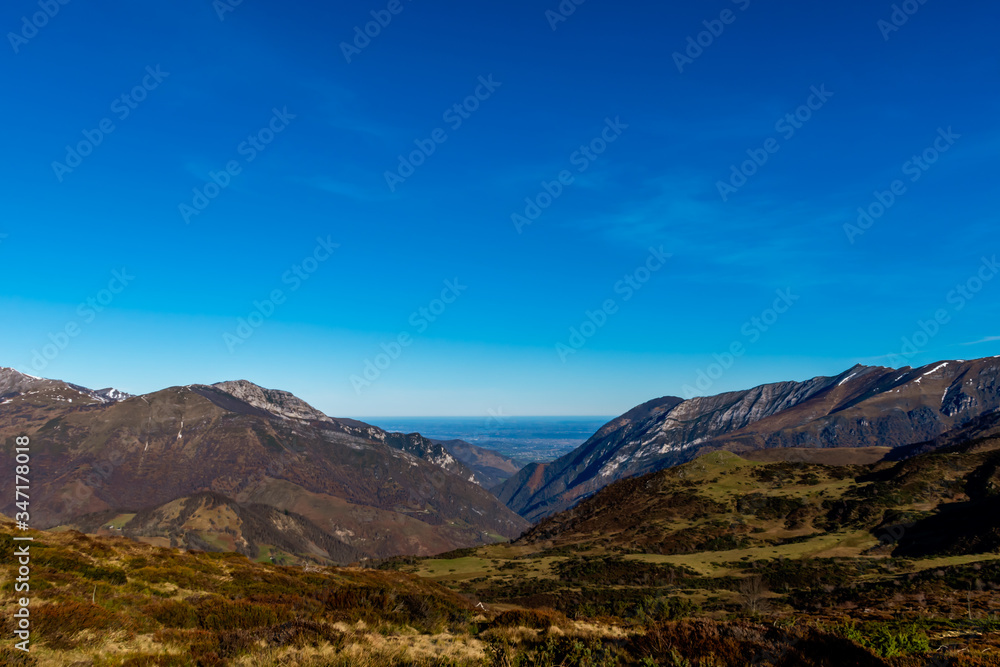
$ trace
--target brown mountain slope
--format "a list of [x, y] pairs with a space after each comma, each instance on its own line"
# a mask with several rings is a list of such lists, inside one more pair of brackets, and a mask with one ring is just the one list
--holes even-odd
[[[330, 537], [366, 555], [423, 554], [515, 537], [528, 525], [478, 485], [439, 466], [387, 444], [385, 433], [357, 422], [344, 424], [278, 415], [213, 387], [176, 387], [114, 403], [70, 403], [45, 393], [16, 394], [0, 407], [0, 465], [13, 466], [14, 437], [30, 435], [32, 454], [32, 524], [41, 527], [66, 524], [93, 512], [136, 513], [207, 491], [247, 504], [262, 504], [301, 515]], [[0, 480], [0, 491], [7, 500], [0, 511], [13, 514], [13, 478]], [[420, 437], [401, 436], [420, 445]]]
[[214, 552], [236, 552], [256, 560], [276, 562], [283, 564], [310, 562], [345, 565], [357, 561], [366, 555], [363, 551], [350, 546], [320, 529], [306, 517], [268, 505], [239, 503], [214, 493], [206, 492], [172, 501], [161, 506], [144, 510], [135, 514], [122, 514], [114, 510], [80, 517], [70, 526], [62, 526], [90, 534], [124, 536], [153, 545], [176, 547]]

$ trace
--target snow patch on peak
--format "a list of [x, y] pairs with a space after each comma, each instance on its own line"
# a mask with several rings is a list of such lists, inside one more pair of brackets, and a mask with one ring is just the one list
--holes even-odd
[[943, 363], [942, 363], [936, 367], [925, 373], [923, 373], [922, 377], [925, 377], [947, 366], [950, 362], [945, 362]]
[[132, 395], [126, 392], [121, 391], [112, 387], [90, 392], [90, 395], [104, 403], [115, 403], [120, 402], [132, 397]]
[[856, 376], [857, 376], [858, 372], [855, 372], [845, 378], [839, 382], [837, 386], [841, 386], [843, 385]]

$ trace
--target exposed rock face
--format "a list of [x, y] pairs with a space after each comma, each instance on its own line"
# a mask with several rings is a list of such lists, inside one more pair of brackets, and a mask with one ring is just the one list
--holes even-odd
[[330, 418], [304, 401], [289, 392], [263, 388], [246, 380], [218, 382], [211, 386], [252, 406], [260, 408], [280, 417], [308, 421], [322, 421], [333, 422]]
[[835, 377], [819, 377], [803, 382], [783, 382], [759, 386], [752, 389], [686, 400], [674, 397], [661, 398], [642, 405], [607, 424], [578, 449], [550, 463], [529, 465], [497, 489], [500, 499], [531, 522], [567, 508], [615, 480], [678, 465], [715, 448], [738, 452], [753, 449], [784, 447], [898, 447], [927, 441], [1000, 407], [1000, 358], [967, 361], [938, 362], [916, 370], [857, 366]]

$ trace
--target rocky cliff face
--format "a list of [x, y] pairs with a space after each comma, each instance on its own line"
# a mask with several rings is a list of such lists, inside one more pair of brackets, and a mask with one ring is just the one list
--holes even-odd
[[709, 450], [726, 449], [737, 452], [772, 447], [897, 447], [927, 441], [1000, 407], [1000, 359], [992, 358], [973, 361], [946, 361], [914, 370], [857, 366], [835, 377], [819, 377], [803, 382], [783, 382], [759, 386], [748, 390], [686, 400], [670, 396], [645, 403], [606, 425], [578, 449], [549, 464], [531, 464], [496, 490], [501, 500], [531, 522], [567, 508], [615, 480], [684, 463]]

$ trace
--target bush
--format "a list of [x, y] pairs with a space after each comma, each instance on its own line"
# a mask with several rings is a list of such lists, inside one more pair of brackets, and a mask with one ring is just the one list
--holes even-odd
[[269, 607], [241, 600], [237, 601], [230, 601], [215, 597], [208, 597], [198, 601], [195, 606], [199, 626], [205, 630], [214, 631], [225, 631], [243, 629], [249, 629], [273, 625], [281, 621], [290, 620], [290, 613], [285, 610], [279, 610]]
[[489, 667], [617, 667], [624, 656], [616, 646], [593, 639], [582, 640], [577, 638], [548, 636], [544, 641], [514, 646], [506, 639], [497, 637], [488, 639], [486, 651]]
[[853, 622], [843, 624], [838, 629], [841, 635], [861, 646], [867, 648], [877, 655], [888, 658], [917, 653], [925, 653], [930, 651], [929, 639], [924, 631], [915, 624], [889, 623], [879, 622], [866, 623], [859, 626]]
[[113, 626], [127, 625], [113, 613], [97, 605], [72, 601], [51, 604], [45, 604], [32, 611], [33, 628], [46, 644], [53, 648], [62, 649], [74, 648], [76, 644], [73, 640], [74, 635], [83, 630], [103, 630]]
[[194, 606], [185, 601], [171, 600], [166, 600], [148, 605], [142, 609], [143, 613], [167, 628], [179, 628], [183, 629], [194, 628], [200, 623], [197, 611]]
[[667, 586], [674, 585], [687, 575], [692, 574], [691, 569], [624, 559], [620, 557], [593, 558], [589, 557], [574, 557], [554, 564], [553, 568], [561, 580], [568, 583], [600, 585], [622, 585]]
[[524, 627], [541, 630], [545, 630], [553, 626], [564, 627], [568, 624], [568, 619], [561, 613], [552, 609], [519, 609], [502, 612], [491, 621], [490, 627]]

